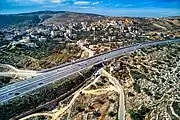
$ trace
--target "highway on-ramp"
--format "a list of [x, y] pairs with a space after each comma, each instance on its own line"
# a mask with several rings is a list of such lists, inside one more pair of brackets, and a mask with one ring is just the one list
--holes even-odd
[[153, 46], [157, 45], [161, 45], [171, 43], [180, 42], [180, 39], [179, 39], [174, 40], [156, 41], [141, 43], [134, 45], [126, 47], [113, 50], [109, 52], [104, 53], [82, 60], [77, 61], [63, 65], [58, 66], [53, 68], [41, 71], [39, 71], [40, 75], [36, 76], [37, 77], [32, 78], [22, 81], [16, 83], [0, 88], [0, 103], [8, 102], [10, 100], [16, 97], [21, 96], [29, 92], [42, 87], [49, 84], [66, 77], [83, 70], [94, 65], [107, 61], [125, 54], [133, 52], [139, 49]]

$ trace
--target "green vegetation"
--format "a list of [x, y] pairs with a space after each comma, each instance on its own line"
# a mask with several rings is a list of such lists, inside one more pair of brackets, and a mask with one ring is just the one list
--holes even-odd
[[112, 111], [108, 113], [108, 116], [113, 117], [117, 115], [117, 113], [116, 113]]
[[133, 86], [135, 87], [133, 87], [136, 92], [140, 93], [141, 92], [140, 85], [139, 87], [138, 83], [134, 82], [136, 83], [133, 83]]
[[132, 92], [128, 92], [128, 96], [134, 97], [135, 96]]
[[148, 114], [150, 111], [151, 110], [147, 108], [143, 105], [142, 107], [141, 105], [141, 108], [137, 110], [129, 110], [130, 115], [132, 119], [133, 120], [144, 120], [144, 119], [147, 113]]
[[100, 117], [101, 115], [101, 113], [95, 110], [94, 109], [93, 114], [95, 117]]
[[[52, 84], [32, 92], [20, 98], [17, 98], [11, 101], [6, 104], [0, 105], [0, 112], [1, 110], [0, 119], [3, 120], [8, 120], [13, 117], [38, 106], [44, 104], [49, 101], [55, 99], [60, 96], [63, 95], [61, 99], [63, 99], [70, 95], [71, 93], [72, 92], [67, 93], [67, 91], [76, 90], [72, 88], [74, 88], [84, 83], [84, 82], [81, 81], [85, 81], [86, 78], [85, 78], [78, 74], [74, 74], [76, 75], [69, 76], [68, 78], [65, 78]], [[93, 70], [88, 70], [83, 72], [87, 78], [94, 72], [95, 68], [91, 69]], [[61, 82], [62, 81], [64, 82]], [[65, 94], [66, 93], [68, 94]]]
[[115, 100], [111, 99], [109, 99], [109, 102], [114, 103], [115, 103]]
[[174, 102], [172, 105], [173, 108], [176, 114], [177, 113], [179, 117], [180, 115], [180, 103], [178, 102]]
[[103, 86], [104, 84], [105, 83], [99, 82], [94, 83], [98, 86]]
[[138, 79], [146, 77], [147, 76], [145, 76], [141, 73], [137, 71], [133, 71], [135, 70], [131, 71], [131, 73], [133, 77], [134, 78], [138, 80]]
[[82, 112], [85, 111], [85, 106], [77, 106], [76, 109], [78, 112]]
[[147, 93], [148, 96], [152, 96], [153, 95], [150, 91], [150, 90], [146, 88], [142, 88], [146, 95]]

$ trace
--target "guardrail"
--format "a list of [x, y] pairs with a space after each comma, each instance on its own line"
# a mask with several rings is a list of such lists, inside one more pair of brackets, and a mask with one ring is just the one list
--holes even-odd
[[47, 69], [45, 69], [38, 72], [42, 73], [49, 72], [50, 71], [64, 67], [69, 65], [84, 61], [90, 59], [103, 55], [109, 53], [120, 50], [131, 47], [139, 45], [140, 46], [144, 44], [150, 43], [148, 44], [154, 43], [159, 44], [159, 43], [163, 44], [164, 42], [164, 44], [176, 42], [180, 42], [180, 39], [175, 39], [177, 40], [169, 40], [155, 41], [147, 42], [139, 43], [134, 45], [128, 46], [122, 48], [118, 48], [110, 51], [101, 53], [97, 55], [94, 55], [94, 56], [83, 59], [80, 59], [73, 62], [64, 63], [64, 64], [51, 68]]
[[[118, 57], [127, 53], [132, 52], [139, 49], [152, 46], [165, 44], [169, 43], [180, 42], [180, 39], [175, 39], [177, 40], [172, 40], [158, 41], [148, 42], [134, 45], [116, 49], [111, 51], [102, 53], [98, 55], [93, 56], [86, 59], [80, 60], [74, 61], [76, 62], [68, 63], [52, 68], [48, 70], [42, 74], [33, 78], [29, 79], [10, 85], [4, 87], [0, 89], [0, 103], [5, 102], [14, 98], [15, 97], [21, 96], [24, 94], [36, 89], [47, 85], [57, 80], [57, 78], [63, 78], [73, 74], [89, 67], [102, 62], [107, 61], [116, 57]], [[64, 68], [63, 67], [65, 68], [62, 72], [60, 68]], [[92, 62], [88, 65], [85, 65], [88, 63], [86, 62]], [[69, 70], [70, 68], [72, 72], [69, 72]], [[82, 64], [84, 65], [82, 66], [78, 66]], [[61, 75], [58, 74], [63, 74], [63, 76]], [[57, 70], [59, 69], [60, 71]], [[73, 70], [72, 68], [73, 66]]]

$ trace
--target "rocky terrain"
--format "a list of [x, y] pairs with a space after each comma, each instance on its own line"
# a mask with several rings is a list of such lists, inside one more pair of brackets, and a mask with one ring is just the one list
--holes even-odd
[[115, 77], [119, 78], [119, 79], [124, 87], [125, 92], [126, 96], [126, 109], [128, 113], [127, 116], [130, 116], [133, 120], [139, 119], [137, 120], [146, 119], [163, 119], [165, 118], [175, 120], [179, 118], [180, 114], [180, 106], [179, 102], [180, 98], [179, 93], [179, 87], [180, 73], [179, 67], [180, 63], [179, 61], [180, 53], [179, 55], [180, 44], [170, 44], [172, 45], [159, 46], [142, 50], [127, 56], [122, 57], [113, 61], [112, 66], [114, 69], [112, 71]]
[[[39, 12], [10, 15], [0, 15], [0, 63], [11, 65], [19, 69], [40, 70], [81, 59], [87, 58], [88, 54], [77, 44], [82, 43], [84, 47], [88, 48], [89, 50], [93, 51], [94, 55], [138, 43], [157, 40], [180, 39], [180, 17], [155, 18], [121, 17], [112, 17], [90, 14], [84, 14], [69, 12], [38, 11]], [[105, 63], [104, 69], [119, 81], [124, 90], [125, 98], [126, 118], [129, 120], [153, 120], [170, 119], [175, 120], [179, 119], [180, 113], [179, 94], [180, 66], [180, 44], [168, 44], [170, 45], [158, 46], [150, 48], [146, 48], [124, 56], [115, 59]], [[120, 96], [109, 80], [104, 76], [100, 76], [99, 81], [93, 82], [98, 76], [94, 75], [94, 70], [87, 74], [79, 75], [79, 77], [69, 80], [71, 78], [66, 78], [67, 83], [64, 87], [56, 85], [49, 86], [46, 90], [35, 91], [34, 96], [38, 96], [42, 92], [42, 99], [32, 99], [31, 95], [20, 100], [15, 100], [4, 106], [0, 106], [1, 116], [2, 119], [18, 118], [25, 117], [23, 113], [29, 115], [33, 113], [44, 114], [41, 116], [34, 116], [29, 119], [48, 119], [52, 117], [64, 120], [64, 119], [83, 120], [87, 119], [92, 120], [116, 120], [118, 115], [118, 100]], [[18, 78], [6, 78], [0, 77], [0, 87], [20, 81]], [[63, 93], [59, 91], [63, 90], [66, 91], [75, 90], [70, 94], [54, 103], [48, 102], [58, 99]], [[0, 67], [0, 71], [6, 72], [9, 70]], [[83, 83], [80, 88], [76, 88], [79, 83]], [[83, 90], [77, 96], [78, 90]], [[70, 108], [64, 109], [70, 104]], [[77, 95], [74, 100], [73, 95]], [[31, 111], [30, 113], [26, 113], [26, 111]], [[19, 105], [25, 108], [18, 107]], [[86, 88], [90, 83], [91, 85]]]

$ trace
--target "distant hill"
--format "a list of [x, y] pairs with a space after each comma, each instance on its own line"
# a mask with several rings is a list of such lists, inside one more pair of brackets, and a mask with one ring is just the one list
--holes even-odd
[[46, 24], [51, 23], [56, 23], [61, 22], [61, 23], [70, 21], [74, 20], [73, 21], [93, 20], [94, 20], [100, 17], [104, 17], [103, 16], [94, 14], [84, 13], [67, 12], [65, 11], [36, 11], [38, 12], [24, 13], [18, 14], [14, 14], [0, 15], [0, 28], [5, 27], [11, 25], [18, 25], [31, 24], [35, 24], [42, 23], [42, 22]]
[[36, 11], [36, 12], [22, 13], [16, 15], [34, 15], [47, 14], [54, 14], [61, 13], [65, 13], [67, 11]]
[[0, 27], [4, 27], [10, 25], [18, 24], [25, 23], [38, 23], [40, 20], [38, 16], [36, 15], [0, 15]]

